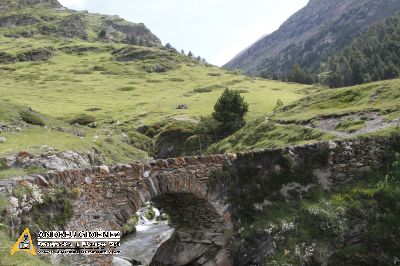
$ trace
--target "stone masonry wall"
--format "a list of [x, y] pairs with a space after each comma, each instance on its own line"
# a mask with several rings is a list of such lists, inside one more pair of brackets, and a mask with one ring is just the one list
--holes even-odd
[[[171, 264], [189, 262], [196, 258], [205, 258], [202, 254], [209, 255], [210, 247], [218, 252], [224, 249], [227, 242], [226, 235], [232, 228], [227, 203], [221, 195], [208, 191], [207, 180], [213, 172], [221, 169], [224, 163], [228, 163], [235, 160], [235, 155], [212, 155], [214, 156], [177, 158], [164, 160], [155, 160], [148, 162], [136, 162], [129, 165], [121, 165], [110, 167], [104, 165], [87, 169], [74, 169], [58, 172], [53, 172], [5, 181], [0, 181], [0, 187], [3, 187], [3, 191], [11, 191], [13, 185], [18, 184], [33, 183], [40, 186], [44, 193], [48, 188], [61, 186], [75, 192], [79, 198], [74, 201], [74, 214], [65, 229], [74, 231], [87, 230], [120, 230], [129, 218], [148, 201], [154, 201], [157, 207], [167, 210], [176, 229], [176, 243], [184, 242], [188, 246], [192, 245], [191, 253], [181, 258], [174, 258]], [[97, 257], [87, 258], [89, 263], [109, 265], [111, 258]]]

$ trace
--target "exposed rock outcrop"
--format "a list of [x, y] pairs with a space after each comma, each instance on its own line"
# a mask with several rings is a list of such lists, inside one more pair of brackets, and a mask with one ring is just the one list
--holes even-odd
[[53, 56], [55, 52], [53, 48], [49, 47], [45, 48], [39, 48], [24, 52], [17, 55], [17, 60], [22, 62], [27, 61], [40, 61], [47, 60]]
[[127, 43], [144, 46], [156, 47], [160, 47], [162, 44], [158, 37], [151, 33], [151, 31], [142, 23], [135, 23], [127, 22], [121, 19], [113, 20], [109, 19], [104, 21], [105, 27], [105, 35], [102, 37], [106, 39], [108, 38], [112, 38], [114, 31], [125, 34], [125, 42]]
[[77, 14], [73, 14], [61, 21], [60, 25], [60, 29], [58, 33], [60, 36], [70, 38], [80, 38], [86, 40], [88, 39], [88, 35], [86, 31], [85, 21], [84, 20], [83, 16]]
[[0, 27], [7, 27], [20, 26], [33, 25], [39, 22], [40, 21], [36, 18], [32, 16], [26, 15], [20, 15], [22, 16], [14, 15], [16, 16], [11, 16], [1, 17], [0, 20]]
[[34, 155], [29, 153], [25, 151], [22, 151], [17, 154], [4, 157], [7, 167], [18, 168], [43, 168], [48, 170], [57, 171], [63, 171], [69, 169], [86, 168], [95, 165], [99, 165], [103, 163], [103, 159], [102, 156], [94, 151], [92, 151], [81, 154], [71, 151], [57, 152], [51, 147], [45, 145], [41, 148], [43, 152], [41, 155]]

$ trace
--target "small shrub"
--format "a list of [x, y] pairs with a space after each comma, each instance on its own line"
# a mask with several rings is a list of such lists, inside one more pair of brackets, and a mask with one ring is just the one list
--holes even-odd
[[8, 167], [5, 160], [6, 159], [0, 158], [0, 170], [4, 170], [8, 169]]
[[170, 78], [170, 81], [177, 82], [184, 82], [185, 80], [181, 78]]
[[27, 123], [32, 125], [45, 126], [45, 124], [41, 117], [37, 114], [31, 111], [27, 110], [24, 110], [20, 112], [20, 115], [23, 121], [24, 121]]
[[97, 107], [93, 108], [86, 109], [86, 111], [90, 112], [94, 112], [102, 110], [101, 108], [95, 108]]
[[73, 206], [70, 201], [70, 198], [66, 189], [61, 187], [57, 187], [52, 191], [44, 195], [43, 203], [39, 205], [34, 205], [32, 209], [32, 215], [35, 222], [42, 230], [48, 230], [53, 229], [59, 226], [65, 226], [72, 216], [73, 214]]
[[153, 206], [150, 205], [148, 208], [148, 210], [146, 214], [145, 213], [145, 218], [148, 220], [152, 220], [154, 218], [155, 214], [155, 212]]
[[115, 142], [113, 138], [112, 137], [108, 137], [104, 139], [105, 142], [111, 144], [113, 144]]
[[212, 92], [214, 90], [223, 88], [223, 86], [221, 85], [212, 85], [210, 86], [205, 87], [201, 88], [198, 88], [194, 89], [194, 92], [199, 93], [203, 93]]
[[211, 72], [207, 74], [208, 76], [217, 77], [221, 76], [221, 73]]
[[72, 73], [78, 75], [83, 75], [92, 74], [93, 72], [92, 70], [88, 69], [75, 69], [77, 70], [73, 70]]
[[170, 220], [170, 216], [166, 213], [161, 213], [159, 217], [157, 217], [157, 221], [168, 221]]
[[244, 117], [248, 111], [249, 105], [245, 102], [243, 97], [235, 90], [226, 89], [218, 99], [214, 107], [214, 111], [211, 116], [222, 125], [219, 130], [219, 135], [223, 138], [235, 132], [244, 126], [245, 122]]
[[94, 122], [96, 122], [96, 118], [90, 115], [84, 114], [80, 114], [68, 122], [72, 125], [72, 124], [87, 125], [88, 125]]
[[81, 196], [81, 189], [78, 187], [74, 187], [74, 188], [70, 190], [69, 194], [70, 198], [74, 200], [78, 200]]
[[278, 99], [276, 105], [274, 109], [274, 111], [276, 111], [281, 108], [284, 104], [283, 104], [282, 100]]
[[163, 81], [154, 79], [150, 79], [145, 81], [148, 83], [160, 83]]
[[135, 87], [123, 87], [116, 90], [123, 91], [132, 91], [136, 89]]
[[136, 232], [136, 226], [139, 220], [137, 215], [135, 214], [129, 219], [128, 220], [124, 226], [123, 226], [121, 231], [122, 235], [124, 235]]
[[194, 92], [199, 93], [205, 93], [212, 92], [212, 88], [208, 87], [204, 88], [198, 88], [194, 89]]
[[348, 229], [345, 217], [344, 216], [346, 212], [345, 208], [341, 207], [335, 206], [330, 202], [326, 201], [321, 202], [321, 203], [313, 205], [308, 208], [308, 213], [311, 223], [315, 225], [316, 228], [327, 234], [334, 236], [343, 237]]
[[0, 222], [1, 221], [3, 220], [1, 219], [6, 216], [4, 215], [3, 217], [3, 215], [7, 208], [8, 204], [8, 198], [6, 196], [0, 195], [0, 215], [2, 218], [0, 218]]
[[152, 139], [145, 135], [138, 132], [134, 130], [130, 130], [126, 132], [129, 138], [129, 144], [136, 148], [147, 151], [148, 152], [152, 152], [154, 148], [154, 145]]
[[106, 71], [106, 68], [103, 66], [95, 66], [91, 69], [94, 71]]

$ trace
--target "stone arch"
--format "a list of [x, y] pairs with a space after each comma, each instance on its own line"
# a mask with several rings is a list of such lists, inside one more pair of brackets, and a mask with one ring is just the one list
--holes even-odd
[[209, 190], [207, 185], [207, 181], [212, 172], [221, 169], [222, 165], [209, 162], [203, 165], [199, 164], [176, 168], [172, 171], [159, 171], [147, 172], [146, 177], [140, 187], [139, 192], [141, 198], [142, 204], [147, 201], [152, 201], [157, 208], [164, 209], [171, 217], [171, 221], [175, 231], [171, 238], [160, 247], [153, 258], [151, 265], [161, 266], [168, 265], [229, 265], [229, 257], [226, 248], [232, 229], [232, 225], [225, 200], [217, 193]]
[[[148, 201], [153, 201], [157, 207], [164, 208], [172, 217], [172, 221], [176, 232], [171, 239], [164, 243], [157, 252], [153, 265], [229, 265], [229, 257], [226, 248], [232, 227], [228, 206], [222, 193], [209, 190], [207, 183], [213, 172], [221, 170], [224, 163], [229, 163], [237, 158], [233, 155], [216, 155], [203, 157], [190, 157], [144, 162], [138, 162], [128, 165], [119, 165], [114, 167], [102, 166], [89, 169], [78, 169], [44, 174], [35, 176], [36, 182], [42, 185], [43, 190], [53, 186], [62, 186], [72, 190], [79, 188], [81, 197], [74, 203], [74, 216], [66, 226], [66, 230], [78, 231], [83, 230], [120, 230], [129, 218]], [[106, 258], [91, 257], [91, 263], [106, 263]]]

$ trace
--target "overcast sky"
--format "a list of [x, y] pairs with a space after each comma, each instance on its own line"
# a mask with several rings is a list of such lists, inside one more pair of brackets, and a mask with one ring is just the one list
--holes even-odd
[[248, 46], [266, 34], [273, 32], [291, 15], [306, 5], [309, 0], [183, 0], [63, 0], [59, 0], [64, 6], [73, 9], [112, 15], [117, 15], [133, 22], [143, 22], [155, 34], [159, 37], [164, 44], [168, 42], [178, 49], [182, 49], [186, 52], [190, 51], [207, 59], [208, 62], [218, 65], [222, 65]]

